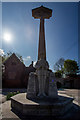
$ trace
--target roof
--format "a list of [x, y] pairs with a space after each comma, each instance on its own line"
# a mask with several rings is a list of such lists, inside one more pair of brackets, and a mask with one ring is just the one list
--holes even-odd
[[25, 66], [23, 63], [15, 53], [14, 52], [11, 56], [6, 59], [3, 63], [5, 65], [10, 59], [14, 57], [21, 63]]

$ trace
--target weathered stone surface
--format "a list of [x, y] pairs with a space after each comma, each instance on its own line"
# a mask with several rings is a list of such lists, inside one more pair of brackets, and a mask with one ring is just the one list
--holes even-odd
[[28, 86], [27, 91], [27, 98], [32, 98], [36, 97], [37, 91], [37, 84], [36, 86], [37, 77], [36, 73], [32, 72], [29, 74]]
[[52, 10], [42, 6], [37, 8], [36, 8], [32, 10], [32, 16], [35, 18], [40, 19], [40, 25], [39, 36], [39, 40], [38, 53], [38, 60], [42, 59], [46, 60], [46, 51], [45, 40], [45, 36], [44, 23], [44, 19], [49, 19], [52, 15]]
[[56, 79], [53, 73], [54, 72], [50, 72], [49, 83], [49, 94], [48, 92], [49, 97], [56, 98], [58, 97], [58, 95], [56, 83]]
[[[36, 67], [36, 73], [38, 77], [39, 89], [38, 97], [39, 96], [46, 96], [45, 90], [46, 84], [47, 74], [47, 70], [49, 67], [48, 62], [43, 59], [39, 60], [38, 60], [35, 67]], [[48, 88], [47, 87], [47, 89], [48, 89]]]
[[[40, 24], [39, 39], [38, 54], [38, 60], [35, 66], [36, 70], [35, 74], [37, 75], [37, 84], [35, 84], [36, 79], [34, 73], [32, 76], [30, 73], [28, 87], [27, 98], [33, 98], [33, 96], [35, 97], [39, 96], [38, 97], [50, 96], [49, 97], [57, 98], [57, 90], [55, 81], [55, 79], [53, 83], [54, 76], [53, 74], [49, 69], [49, 65], [47, 61], [46, 60], [46, 50], [45, 39], [44, 24], [44, 19], [47, 19], [51, 17], [52, 15], [52, 10], [44, 7], [42, 6], [38, 8], [32, 10], [32, 16], [35, 18], [39, 18], [40, 20]], [[37, 86], [39, 87], [36, 87]]]
[[43, 6], [40, 6], [40, 7], [33, 9], [32, 10], [32, 16], [36, 19], [40, 19], [42, 15], [44, 19], [49, 19], [52, 15], [52, 10]]
[[60, 116], [67, 112], [72, 106], [72, 102], [73, 98], [63, 97], [59, 96], [57, 100], [52, 99], [47, 97], [46, 99], [44, 98], [37, 98], [32, 100], [26, 99], [26, 95], [25, 93], [21, 93], [21, 94], [16, 95], [11, 98], [11, 106], [13, 110], [17, 110], [19, 112], [23, 115], [25, 116], [29, 115], [38, 116]]
[[43, 59], [39, 59], [41, 60], [38, 60], [35, 66], [36, 69], [41, 69], [42, 67], [47, 70], [49, 69], [49, 65], [47, 61]]

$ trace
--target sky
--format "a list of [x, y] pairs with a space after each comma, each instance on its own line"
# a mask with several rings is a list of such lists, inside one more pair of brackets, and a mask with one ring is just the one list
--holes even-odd
[[[78, 3], [76, 2], [41, 2], [43, 3], [39, 2], [16, 2], [11, 3], [7, 2], [3, 2], [5, 3], [2, 3], [2, 31], [3, 35], [2, 42], [2, 51], [5, 53], [10, 52], [8, 51], [14, 52], [19, 54], [23, 57], [25, 65], [27, 66], [30, 65], [31, 61], [34, 61], [34, 64], [37, 60], [38, 56], [38, 50], [39, 32], [39, 26], [40, 20], [38, 19], [34, 19], [32, 16], [32, 9], [39, 7], [42, 5], [51, 9], [52, 9], [52, 16], [50, 19], [46, 19], [45, 22], [45, 34], [46, 46], [46, 50], [47, 60], [50, 66], [50, 69], [54, 70], [53, 69], [54, 64], [62, 57], [66, 60], [66, 59], [70, 59], [78, 61]], [[7, 32], [8, 33], [11, 40], [9, 41], [5, 40], [7, 39], [3, 37]]]

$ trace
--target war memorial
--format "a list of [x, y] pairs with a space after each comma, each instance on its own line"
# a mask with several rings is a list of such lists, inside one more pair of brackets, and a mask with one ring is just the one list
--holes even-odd
[[24, 116], [30, 115], [35, 116], [60, 116], [64, 115], [64, 113], [68, 112], [71, 107], [72, 107], [73, 103], [73, 98], [61, 96], [58, 95], [56, 84], [56, 79], [54, 73], [49, 69], [49, 65], [47, 60], [46, 59], [46, 49], [45, 38], [45, 34], [44, 25], [45, 19], [49, 19], [52, 15], [52, 10], [43, 6], [40, 6], [40, 7], [33, 9], [32, 10], [32, 16], [36, 19], [40, 19], [40, 23], [39, 38], [38, 54], [38, 58], [37, 62], [35, 66], [36, 70], [36, 72], [32, 72], [29, 74], [29, 78], [28, 83], [27, 93], [21, 93], [12, 97], [11, 100], [11, 104], [12, 110], [16, 111], [20, 113]]

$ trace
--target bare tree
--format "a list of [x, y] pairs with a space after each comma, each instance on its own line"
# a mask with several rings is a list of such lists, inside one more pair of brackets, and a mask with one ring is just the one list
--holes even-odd
[[62, 70], [64, 63], [65, 59], [64, 61], [64, 58], [60, 58], [54, 65], [54, 70], [57, 71]]

